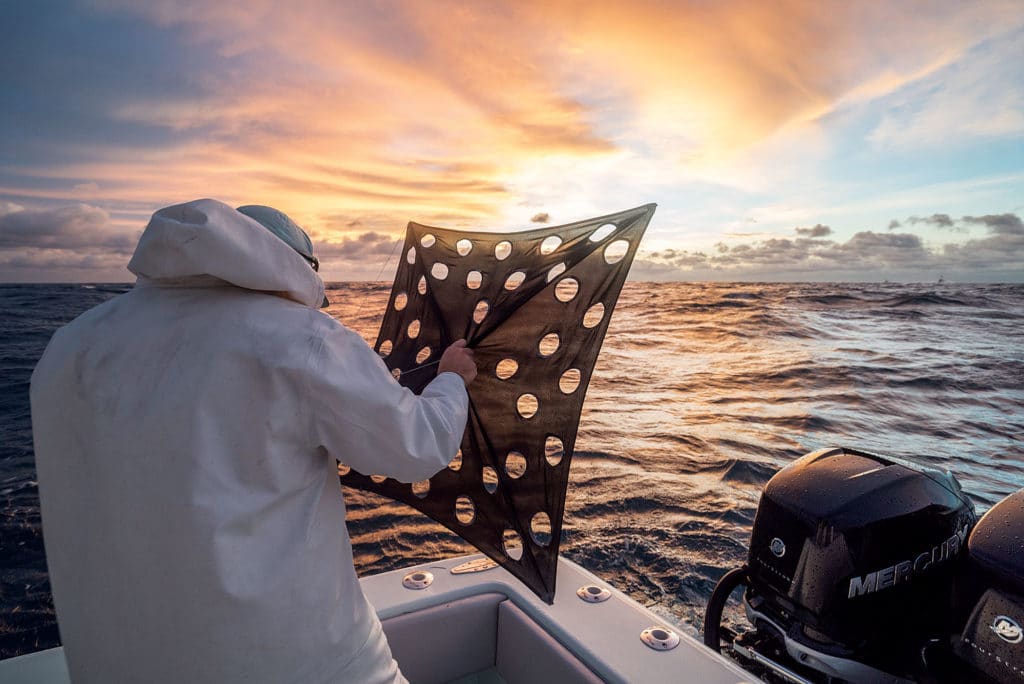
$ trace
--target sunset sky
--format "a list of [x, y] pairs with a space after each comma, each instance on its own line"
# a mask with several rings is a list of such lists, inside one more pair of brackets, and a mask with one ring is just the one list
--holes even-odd
[[1019, 0], [967, 2], [767, 2], [427, 2], [108, 0], [77, 2], [26, 0], [0, 4], [0, 281], [131, 281], [125, 265], [150, 214], [163, 206], [201, 197], [276, 206], [305, 227], [319, 247], [325, 280], [389, 279], [395, 268], [394, 246], [409, 220], [440, 226], [509, 231], [568, 222], [653, 202], [660, 204], [633, 269], [634, 280], [779, 280], [1024, 281], [1024, 6]]

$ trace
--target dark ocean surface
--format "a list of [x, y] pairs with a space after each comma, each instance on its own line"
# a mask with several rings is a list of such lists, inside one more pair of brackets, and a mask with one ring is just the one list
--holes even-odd
[[[572, 466], [562, 552], [670, 620], [698, 624], [715, 580], [725, 571], [742, 563], [760, 490], [775, 471], [810, 450], [833, 445], [850, 446], [953, 471], [975, 501], [979, 514], [1024, 483], [1024, 286], [940, 284], [627, 284], [616, 310], [587, 395]], [[53, 331], [85, 310], [127, 290], [123, 285], [6, 285], [0, 293], [0, 658], [58, 644], [41, 535], [28, 400], [29, 376]], [[461, 540], [410, 508], [369, 494], [346, 490], [357, 567], [362, 575], [472, 551]], [[330, 287], [331, 314], [373, 341], [391, 286], [355, 283]]]

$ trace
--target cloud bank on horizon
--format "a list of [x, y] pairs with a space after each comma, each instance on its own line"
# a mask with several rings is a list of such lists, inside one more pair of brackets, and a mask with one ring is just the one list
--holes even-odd
[[379, 4], [302, 0], [284, 6], [265, 0], [213, 3], [196, 0], [45, 0], [0, 7], [7, 35], [0, 57], [0, 281], [130, 280], [125, 264], [149, 215], [162, 206], [200, 197], [277, 206], [306, 227], [320, 247], [326, 279], [370, 279], [383, 272], [407, 221], [476, 229], [510, 230], [567, 222], [654, 201], [660, 205], [634, 268], [634, 279], [752, 280], [1024, 280], [1024, 59], [1024, 15], [1015, 1], [874, 3], [810, 2], [611, 2], [421, 3], [410, 0]]

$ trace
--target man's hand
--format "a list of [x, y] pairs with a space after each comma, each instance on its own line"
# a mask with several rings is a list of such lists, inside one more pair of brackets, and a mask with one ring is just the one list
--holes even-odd
[[438, 373], [451, 372], [458, 374], [467, 386], [473, 381], [477, 374], [477, 368], [474, 358], [474, 351], [466, 347], [466, 339], [460, 339], [452, 344], [444, 351], [438, 367]]

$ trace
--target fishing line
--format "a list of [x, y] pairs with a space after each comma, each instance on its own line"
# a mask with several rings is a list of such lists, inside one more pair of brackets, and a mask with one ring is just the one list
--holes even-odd
[[404, 376], [423, 369], [438, 365], [440, 363], [440, 359], [420, 366], [418, 366], [402, 372], [402, 376]]
[[[393, 244], [390, 252], [382, 264], [373, 282], [379, 281], [381, 274], [394, 255], [398, 245], [402, 242], [403, 238], [399, 237]], [[439, 360], [417, 366], [402, 372], [403, 376], [436, 366], [440, 363], [440, 358]], [[353, 316], [353, 320], [358, 319], [360, 313], [370, 292], [368, 291], [362, 297], [358, 308]]]
[[[390, 252], [382, 264], [376, 276], [372, 282], [378, 282], [384, 269], [390, 260], [394, 255], [396, 249], [399, 243], [404, 239], [400, 236], [395, 241]], [[357, 319], [361, 311], [370, 292], [365, 292], [353, 317], [353, 320]]]

